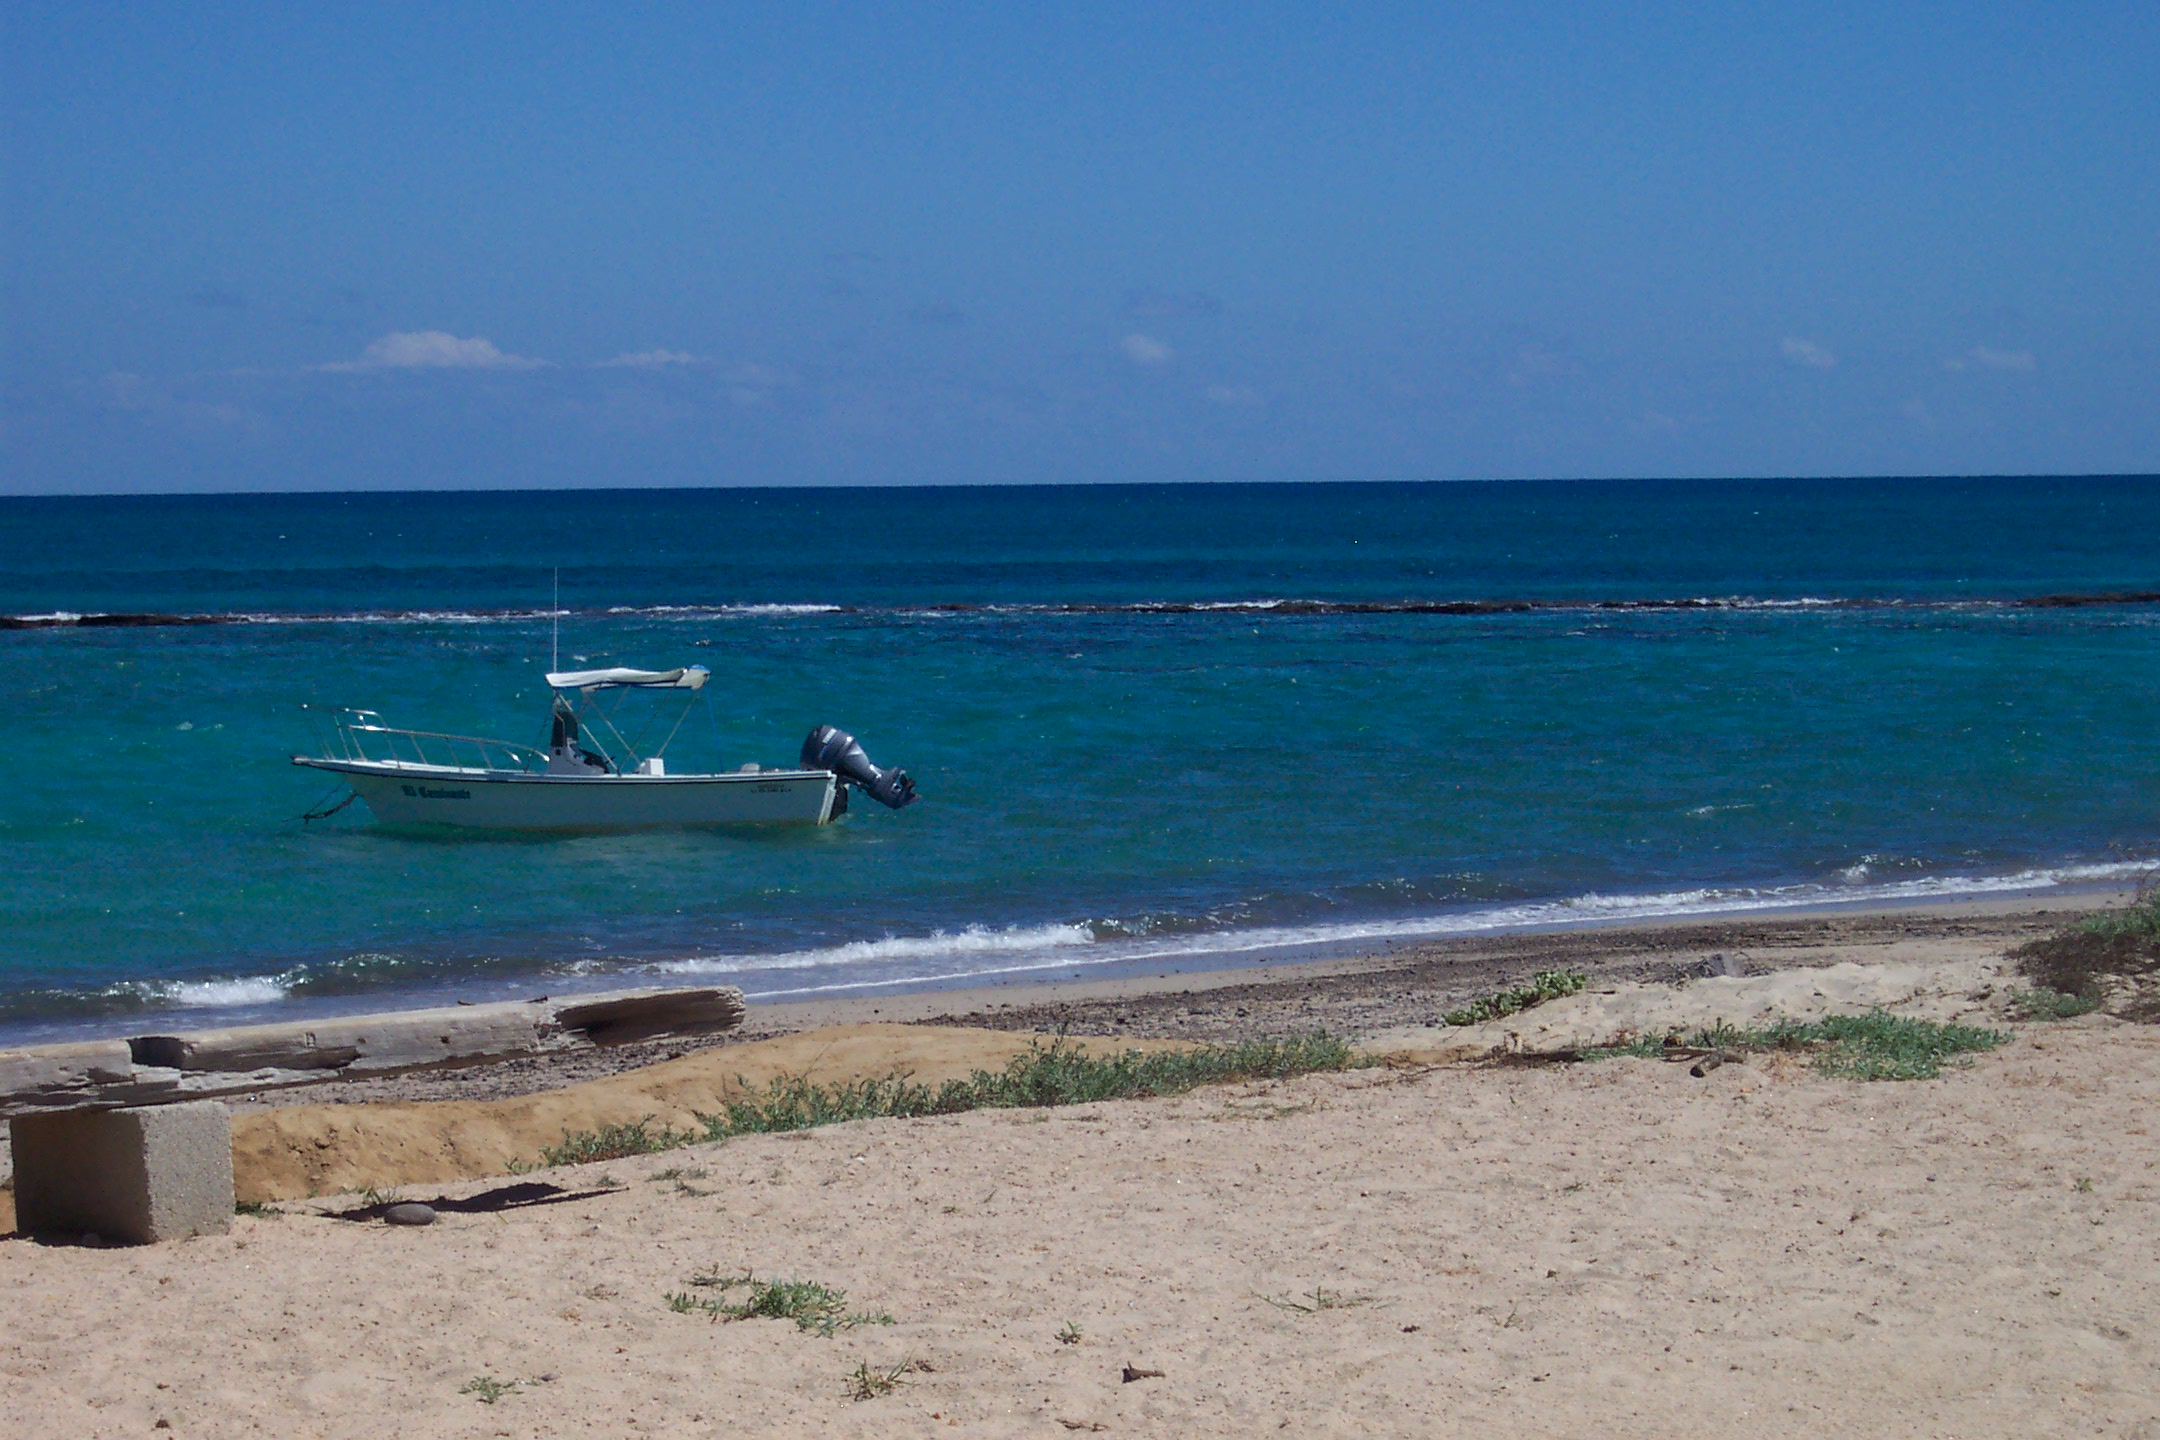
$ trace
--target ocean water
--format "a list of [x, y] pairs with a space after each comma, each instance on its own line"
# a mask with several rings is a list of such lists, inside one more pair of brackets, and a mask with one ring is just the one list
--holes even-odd
[[[0, 1041], [626, 984], [725, 981], [769, 997], [958, 979], [1240, 962], [1417, 936], [1643, 916], [2094, 884], [2160, 864], [2160, 478], [596, 492], [0, 500], [0, 610], [8, 695], [0, 805]], [[896, 814], [859, 797], [843, 823], [813, 830], [490, 839], [376, 827], [361, 805], [303, 824], [338, 788], [288, 759], [313, 744], [303, 703], [365, 705], [408, 727], [539, 740], [556, 572], [564, 664], [709, 665], [709, 697], [668, 752], [671, 770], [789, 763], [813, 723], [837, 723], [917, 779], [924, 801]]]

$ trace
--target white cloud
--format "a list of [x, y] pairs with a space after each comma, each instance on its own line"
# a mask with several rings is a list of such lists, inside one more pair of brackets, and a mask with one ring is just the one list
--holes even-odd
[[1205, 391], [1207, 398], [1213, 403], [1224, 406], [1248, 408], [1260, 406], [1263, 402], [1259, 393], [1247, 386], [1210, 385]]
[[461, 339], [443, 331], [393, 332], [370, 344], [357, 361], [328, 363], [314, 368], [332, 372], [359, 372], [398, 369], [529, 369], [545, 367], [546, 361], [505, 353], [484, 337]]
[[1975, 348], [1963, 355], [1952, 357], [1944, 362], [1945, 368], [1952, 371], [1983, 370], [2003, 372], [2030, 373], [2036, 368], [2035, 358], [2030, 351], [2006, 351], [1983, 346]]
[[750, 362], [738, 362], [729, 368], [726, 378], [730, 387], [730, 397], [736, 404], [748, 407], [760, 406], [769, 403], [777, 390], [795, 387], [800, 384], [800, 378], [793, 370]]
[[1173, 358], [1175, 352], [1166, 343], [1149, 336], [1135, 332], [1126, 335], [1120, 343], [1120, 347], [1129, 360], [1138, 365], [1152, 367], [1165, 364]]
[[1825, 347], [1805, 338], [1789, 336], [1782, 339], [1781, 350], [1787, 360], [1803, 367], [1825, 370], [1835, 368], [1838, 362], [1837, 356]]
[[245, 406], [224, 402], [205, 402], [174, 395], [168, 388], [131, 372], [109, 372], [102, 380], [104, 404], [115, 410], [130, 412], [151, 420], [179, 423], [187, 429], [206, 432], [230, 430], [260, 431], [265, 425], [263, 417]]
[[658, 370], [675, 366], [697, 366], [710, 363], [707, 359], [693, 354], [656, 348], [647, 351], [622, 354], [598, 364], [597, 368], [624, 368], [646, 370]]

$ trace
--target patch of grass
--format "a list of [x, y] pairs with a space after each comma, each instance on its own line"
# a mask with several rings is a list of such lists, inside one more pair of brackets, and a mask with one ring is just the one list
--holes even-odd
[[709, 1137], [698, 1133], [654, 1126], [652, 1115], [634, 1122], [606, 1125], [590, 1131], [567, 1132], [557, 1145], [541, 1148], [539, 1164], [544, 1167], [564, 1166], [603, 1161], [659, 1152], [702, 1141]]
[[[2003, 1031], [1899, 1017], [1877, 1010], [1858, 1016], [1829, 1016], [1813, 1021], [1784, 1021], [1759, 1029], [1742, 1030], [1721, 1024], [1681, 1038], [1688, 1050], [1808, 1050], [1816, 1052], [1815, 1065], [1823, 1074], [1862, 1080], [1936, 1079], [1944, 1062], [1965, 1063], [1964, 1056], [1998, 1047], [2013, 1038]], [[1661, 1040], [1643, 1037], [1627, 1045], [1585, 1053], [1586, 1060], [1622, 1055], [1658, 1057], [1667, 1049]]]
[[1826, 1017], [1809, 1027], [1827, 1037], [1830, 1047], [1817, 1061], [1824, 1073], [1862, 1080], [1936, 1079], [1944, 1062], [1969, 1063], [1960, 1057], [1996, 1048], [2012, 1039], [2008, 1033], [1977, 1027], [1895, 1017], [1878, 1010], [1862, 1016]]
[[268, 1202], [254, 1201], [235, 1201], [235, 1215], [259, 1218], [275, 1218], [283, 1214]]
[[671, 1166], [648, 1177], [648, 1183], [671, 1183], [675, 1193], [701, 1198], [716, 1194], [715, 1190], [696, 1186], [690, 1182], [708, 1178], [710, 1173], [706, 1166], [685, 1167]]
[[[704, 1313], [717, 1322], [765, 1318], [794, 1320], [799, 1329], [830, 1337], [840, 1330], [865, 1325], [889, 1325], [895, 1322], [889, 1314], [848, 1311], [845, 1292], [808, 1280], [758, 1280], [749, 1275], [726, 1277], [709, 1273], [691, 1277], [690, 1285], [718, 1289], [722, 1294], [712, 1297], [694, 1296], [687, 1291], [671, 1293], [665, 1297], [670, 1310], [677, 1313]], [[746, 1289], [743, 1299], [727, 1299], [728, 1291]]]
[[[1148, 1054], [1133, 1050], [1099, 1056], [1063, 1038], [1033, 1044], [998, 1071], [979, 1070], [936, 1087], [912, 1082], [905, 1075], [824, 1085], [799, 1076], [776, 1077], [759, 1093], [744, 1083], [744, 1098], [727, 1101], [721, 1114], [700, 1114], [701, 1132], [655, 1127], [650, 1116], [637, 1122], [566, 1134], [559, 1144], [542, 1149], [540, 1166], [572, 1165], [662, 1151], [690, 1144], [716, 1142], [735, 1135], [783, 1133], [856, 1120], [955, 1114], [979, 1109], [1065, 1106], [1107, 1100], [1178, 1095], [1205, 1085], [1346, 1070], [1362, 1063], [1341, 1037], [1318, 1031], [1309, 1035]], [[680, 1178], [663, 1172], [654, 1179]]]
[[1055, 1334], [1055, 1338], [1059, 1344], [1074, 1345], [1079, 1343], [1083, 1337], [1082, 1333], [1078, 1326], [1068, 1319]]
[[2098, 997], [2086, 995], [2073, 995], [2045, 989], [2010, 991], [2008, 1001], [2013, 1018], [2030, 1021], [2044, 1021], [2071, 1018], [2090, 1013], [2100, 1007]]
[[2074, 1190], [2079, 1193], [2092, 1193], [2095, 1187], [2092, 1177], [2087, 1176], [2077, 1178], [2073, 1186]]
[[2075, 932], [2104, 937], [2128, 937], [2160, 945], [2160, 883], [2148, 875], [2138, 886], [2132, 903], [2120, 909], [2097, 911], [2082, 918], [2071, 928]]
[[848, 1379], [849, 1397], [858, 1402], [874, 1400], [896, 1389], [906, 1374], [917, 1368], [917, 1362], [908, 1359], [889, 1369], [872, 1369], [865, 1359]]
[[506, 1382], [500, 1381], [491, 1376], [484, 1375], [475, 1378], [460, 1388], [459, 1394], [471, 1394], [481, 1403], [491, 1405], [517, 1388], [517, 1381]]
[[2112, 1012], [2126, 1019], [2150, 1022], [2160, 1021], [2160, 948], [2160, 877], [2147, 876], [2138, 886], [2132, 903], [2122, 908], [2092, 912], [2053, 935], [2022, 945], [2008, 953], [2024, 976], [2045, 991], [2092, 1001], [2098, 1009], [2108, 980], [2131, 981], [2130, 994], [2107, 1000]]
[[1574, 995], [1583, 989], [1587, 982], [1583, 974], [1571, 971], [1543, 971], [1533, 976], [1529, 984], [1478, 999], [1465, 1006], [1444, 1012], [1441, 1017], [1445, 1024], [1452, 1026], [1473, 1025], [1514, 1014], [1550, 1000]]
[[[726, 1102], [724, 1114], [700, 1116], [710, 1140], [734, 1134], [782, 1133], [862, 1119], [949, 1113], [939, 1108], [939, 1094], [898, 1075], [885, 1079], [821, 1085], [800, 1076], [775, 1077], [762, 1093]], [[946, 1089], [965, 1082], [950, 1082]]]
[[671, 1166], [654, 1173], [648, 1177], [648, 1183], [661, 1183], [671, 1181], [701, 1180], [709, 1177], [709, 1170], [703, 1166], [688, 1167]]
[[1062, 1038], [1032, 1045], [997, 1072], [981, 1070], [934, 1088], [897, 1077], [824, 1086], [800, 1077], [777, 1077], [763, 1093], [727, 1103], [724, 1115], [700, 1115], [712, 1140], [735, 1134], [784, 1132], [859, 1119], [954, 1114], [978, 1109], [1048, 1107], [1181, 1094], [1204, 1085], [1348, 1069], [1357, 1061], [1344, 1040], [1324, 1032], [1306, 1036], [1147, 1054], [1134, 1050], [1100, 1056]]

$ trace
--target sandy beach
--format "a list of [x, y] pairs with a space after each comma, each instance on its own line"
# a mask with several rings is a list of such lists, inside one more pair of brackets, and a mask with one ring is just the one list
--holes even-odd
[[[2009, 1020], [2006, 948], [2060, 926], [2073, 901], [1638, 927], [1424, 946], [1348, 961], [1096, 985], [895, 997], [754, 1013], [743, 1037], [674, 1055], [583, 1057], [584, 1069], [368, 1082], [375, 1095], [290, 1094], [235, 1115], [236, 1176], [244, 1199], [273, 1201], [222, 1237], [130, 1250], [1, 1243], [10, 1434], [364, 1435], [1247, 1434], [2160, 1434], [2151, 1318], [2160, 1266], [2160, 1157], [2149, 1128], [2160, 1081], [2160, 1032], [2101, 1014], [2040, 1024]], [[1053, 1030], [1111, 1047], [1309, 1030], [1322, 1025], [1396, 1058], [1377, 1068], [1207, 1089], [1168, 1099], [855, 1123], [511, 1176], [504, 1172], [568, 1129], [648, 1116], [670, 1124], [769, 1074], [936, 1077], [996, 1063]], [[1659, 1060], [1542, 1061], [1615, 1031], [1875, 1007], [2013, 1029], [2016, 1040], [1928, 1082], [1865, 1083], [1822, 1076], [1800, 1055], [1754, 1056], [1701, 1077]], [[867, 1320], [825, 1336], [780, 1320], [719, 1321], [669, 1304], [696, 1276], [819, 1280]], [[1591, 976], [1582, 994], [1479, 1027], [1434, 1024], [1444, 1006], [1561, 965]], [[435, 1226], [395, 1230], [364, 1212], [363, 1186], [440, 1204]], [[875, 1399], [851, 1398], [862, 1375], [891, 1381]]]

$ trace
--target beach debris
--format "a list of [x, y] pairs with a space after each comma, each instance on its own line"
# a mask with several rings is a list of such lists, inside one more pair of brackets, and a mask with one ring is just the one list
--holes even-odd
[[733, 986], [685, 990], [633, 990], [538, 1002], [459, 1003], [430, 1009], [195, 1031], [182, 1031], [0, 1050], [0, 1119], [33, 1113], [168, 1104], [418, 1070], [436, 1071], [526, 1057], [717, 1033], [740, 1025], [747, 1003]]
[[230, 1113], [216, 1101], [191, 1104], [108, 1110], [72, 1109], [15, 1116], [11, 1125], [16, 1229], [25, 1234], [52, 1232], [81, 1235], [83, 1246], [146, 1244], [229, 1232], [234, 1216]]
[[1728, 1063], [1738, 1064], [1745, 1063], [1745, 1055], [1740, 1051], [1689, 1045], [1677, 1034], [1668, 1034], [1663, 1043], [1662, 1058], [1669, 1063], [1690, 1063], [1690, 1076], [1701, 1078]]
[[1254, 1296], [1276, 1309], [1302, 1314], [1313, 1314], [1331, 1310], [1351, 1308], [1372, 1303], [1373, 1297], [1366, 1295], [1348, 1295], [1316, 1287], [1312, 1292], [1299, 1298], [1277, 1298], [1261, 1295]]
[[1141, 1368], [1126, 1364], [1122, 1370], [1122, 1382], [1127, 1384], [1146, 1379], [1165, 1377], [1165, 1372], [1158, 1369]]
[[383, 1213], [385, 1223], [398, 1226], [424, 1226], [433, 1224], [437, 1218], [437, 1212], [429, 1205], [419, 1202], [402, 1202], [388, 1206]]

